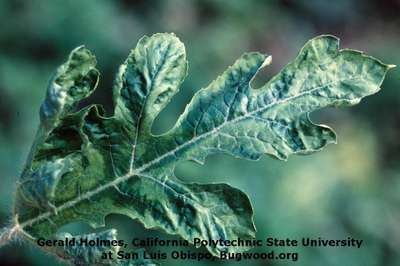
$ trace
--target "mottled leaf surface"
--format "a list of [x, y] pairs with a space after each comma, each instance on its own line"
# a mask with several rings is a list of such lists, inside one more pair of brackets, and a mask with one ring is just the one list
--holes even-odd
[[[261, 88], [251, 88], [251, 81], [259, 70], [271, 62], [271, 57], [260, 53], [246, 53], [207, 87], [197, 92], [173, 128], [163, 135], [153, 136], [150, 129], [155, 118], [177, 92], [187, 73], [187, 63], [183, 44], [172, 34], [156, 34], [150, 37], [143, 37], [118, 71], [113, 92], [115, 110], [113, 115], [107, 116], [100, 105], [92, 105], [76, 111], [75, 106], [95, 89], [98, 79], [95, 57], [85, 47], [79, 47], [72, 52], [67, 62], [59, 68], [50, 83], [41, 110], [41, 124], [29, 159], [18, 184], [15, 213], [21, 232], [31, 239], [39, 237], [54, 238], [61, 226], [76, 221], [85, 222], [95, 227], [104, 226], [104, 216], [113, 213], [124, 214], [143, 223], [146, 228], [157, 228], [191, 241], [195, 238], [208, 239], [249, 239], [255, 237], [252, 208], [248, 198], [243, 192], [226, 184], [187, 183], [174, 176], [174, 169], [178, 162], [191, 160], [202, 163], [209, 154], [226, 153], [241, 158], [255, 160], [265, 153], [284, 160], [291, 154], [307, 154], [320, 150], [328, 144], [336, 141], [335, 133], [328, 127], [312, 123], [308, 117], [310, 113], [325, 107], [357, 104], [363, 97], [377, 93], [389, 66], [358, 51], [338, 49], [338, 39], [332, 36], [321, 36], [308, 41], [293, 61]], [[246, 249], [242, 247], [218, 247], [208, 247], [212, 254], [217, 255], [223, 250], [238, 252]], [[78, 250], [66, 250], [66, 255], [80, 254]], [[89, 262], [97, 259], [86, 257]]]

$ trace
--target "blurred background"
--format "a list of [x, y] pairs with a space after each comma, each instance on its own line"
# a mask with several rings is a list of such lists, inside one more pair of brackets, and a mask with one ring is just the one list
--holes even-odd
[[[258, 1], [228, 0], [122, 1], [100, 0], [73, 1], [51, 0], [14, 1], [0, 0], [0, 226], [6, 225], [9, 219], [15, 185], [30, 147], [39, 120], [38, 111], [50, 76], [76, 46], [84, 44], [96, 54], [102, 75], [100, 84], [95, 94], [87, 102], [103, 103], [111, 111], [111, 87], [115, 72], [140, 37], [158, 32], [175, 32], [186, 45], [189, 64], [189, 74], [180, 92], [156, 121], [153, 133], [162, 133], [171, 127], [194, 93], [214, 79], [245, 51], [259, 51], [273, 55], [273, 63], [260, 73], [254, 83], [258, 86], [266, 81], [292, 59], [307, 40], [319, 34], [333, 34], [341, 38], [341, 47], [361, 50], [387, 63], [400, 65], [400, 0], [342, 0], [332, 1], [304, 0]], [[223, 155], [209, 157], [204, 167], [189, 162], [178, 166], [177, 175], [186, 181], [213, 182], [226, 182], [246, 192], [252, 201], [255, 211], [255, 223], [258, 229], [257, 238], [264, 238], [268, 236], [285, 238], [318, 237], [337, 239], [352, 237], [364, 239], [362, 249], [336, 248], [281, 248], [276, 251], [299, 252], [299, 259], [296, 263], [289, 261], [189, 262], [194, 265], [302, 265], [306, 266], [353, 265], [371, 266], [400, 264], [400, 137], [400, 67], [390, 71], [379, 93], [366, 99], [357, 107], [323, 110], [311, 115], [314, 121], [332, 126], [338, 134], [338, 145], [331, 145], [321, 152], [308, 156], [293, 156], [285, 163], [266, 156], [258, 162], [239, 160]], [[30, 245], [19, 243], [0, 249], [0, 265], [64, 265]], [[154, 230], [147, 230], [139, 223], [122, 216], [110, 215], [107, 219], [107, 227], [117, 227], [121, 238], [156, 236], [166, 238], [171, 237]], [[67, 226], [70, 231], [77, 232], [88, 229], [86, 225], [76, 224]], [[163, 265], [189, 265], [187, 261], [164, 261]]]

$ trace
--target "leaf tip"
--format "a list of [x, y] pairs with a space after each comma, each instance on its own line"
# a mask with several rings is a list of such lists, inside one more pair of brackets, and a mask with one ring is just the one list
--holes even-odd
[[341, 41], [339, 40], [341, 39], [336, 36], [332, 34], [323, 34], [319, 35], [311, 39], [311, 40], [322, 39], [330, 39], [336, 41]]
[[68, 61], [71, 61], [76, 60], [80, 62], [87, 62], [94, 66], [98, 63], [97, 62], [96, 58], [92, 52], [84, 45], [81, 45], [77, 47], [70, 52], [69, 59]]
[[272, 56], [270, 55], [264, 55], [266, 56], [263, 63], [262, 64], [260, 68], [262, 68], [266, 66], [271, 64], [272, 62]]

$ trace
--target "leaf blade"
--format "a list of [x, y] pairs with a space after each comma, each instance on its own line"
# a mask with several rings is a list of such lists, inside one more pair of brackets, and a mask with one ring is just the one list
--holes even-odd
[[[338, 40], [332, 36], [322, 36], [309, 41], [294, 60], [262, 88], [253, 89], [250, 83], [259, 70], [270, 63], [270, 57], [257, 53], [249, 53], [244, 55], [220, 77], [196, 94], [172, 130], [161, 136], [154, 136], [150, 134], [151, 123], [177, 91], [186, 74], [186, 61], [183, 45], [174, 35], [160, 34], [141, 39], [118, 75], [114, 94], [116, 106], [114, 117], [105, 117], [101, 107], [90, 106], [75, 113], [71, 112], [74, 103], [82, 98], [81, 94], [51, 122], [43, 141], [34, 146], [32, 163], [22, 175], [18, 189], [15, 213], [24, 232], [32, 237], [43, 236], [51, 237], [64, 224], [76, 221], [83, 221], [95, 227], [103, 226], [105, 216], [111, 213], [120, 213], [139, 220], [147, 227], [157, 227], [191, 241], [193, 237], [217, 239], [252, 238], [255, 232], [250, 201], [244, 193], [225, 184], [205, 184], [185, 183], [174, 176], [174, 168], [180, 161], [193, 160], [202, 164], [208, 155], [219, 152], [227, 153], [240, 158], [255, 160], [265, 153], [283, 160], [292, 154], [316, 152], [337, 139], [333, 130], [328, 127], [312, 123], [308, 116], [310, 112], [329, 106], [355, 105], [364, 97], [377, 92], [387, 71], [390, 67], [373, 58], [353, 50], [338, 50]], [[96, 87], [77, 82], [77, 86], [87, 95]], [[217, 256], [223, 247], [209, 248], [211, 253]], [[231, 251], [242, 250], [233, 247]], [[170, 54], [171, 44], [174, 52]], [[217, 205], [210, 204], [210, 199]]]

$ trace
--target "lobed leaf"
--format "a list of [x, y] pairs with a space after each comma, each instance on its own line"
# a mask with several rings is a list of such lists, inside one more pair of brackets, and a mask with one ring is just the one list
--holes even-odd
[[[87, 49], [80, 47], [72, 52], [67, 62], [59, 68], [49, 85], [47, 95], [41, 109], [41, 125], [25, 170], [20, 179], [14, 212], [20, 231], [30, 239], [55, 236], [62, 225], [78, 221], [85, 222], [96, 228], [104, 226], [104, 216], [114, 213], [124, 214], [143, 223], [146, 228], [158, 228], [192, 242], [194, 238], [207, 239], [247, 239], [255, 237], [252, 207], [246, 194], [226, 184], [202, 184], [185, 182], [174, 176], [174, 167], [181, 161], [191, 160], [202, 163], [209, 154], [226, 153], [241, 158], [255, 160], [266, 153], [282, 160], [293, 154], [307, 154], [320, 150], [328, 144], [336, 141], [335, 133], [329, 127], [312, 123], [308, 117], [311, 112], [330, 106], [354, 105], [364, 97], [377, 92], [390, 66], [355, 50], [338, 50], [338, 38], [331, 36], [320, 36], [309, 41], [302, 49], [297, 57], [265, 85], [254, 90], [250, 83], [259, 70], [271, 62], [271, 57], [258, 53], [245, 53], [226, 71], [208, 86], [196, 93], [173, 128], [163, 135], [153, 136], [150, 131], [153, 121], [178, 90], [187, 72], [187, 63], [183, 44], [172, 34], [157, 34], [141, 39], [118, 72], [113, 92], [115, 107], [114, 115], [107, 117], [100, 105], [91, 105], [74, 113], [74, 106], [93, 91], [97, 84], [98, 72], [95, 68], [95, 59]], [[244, 247], [218, 247], [207, 247], [212, 254], [217, 255], [223, 250], [234, 252], [245, 251]], [[80, 257], [80, 250], [68, 250], [70, 257]]]

